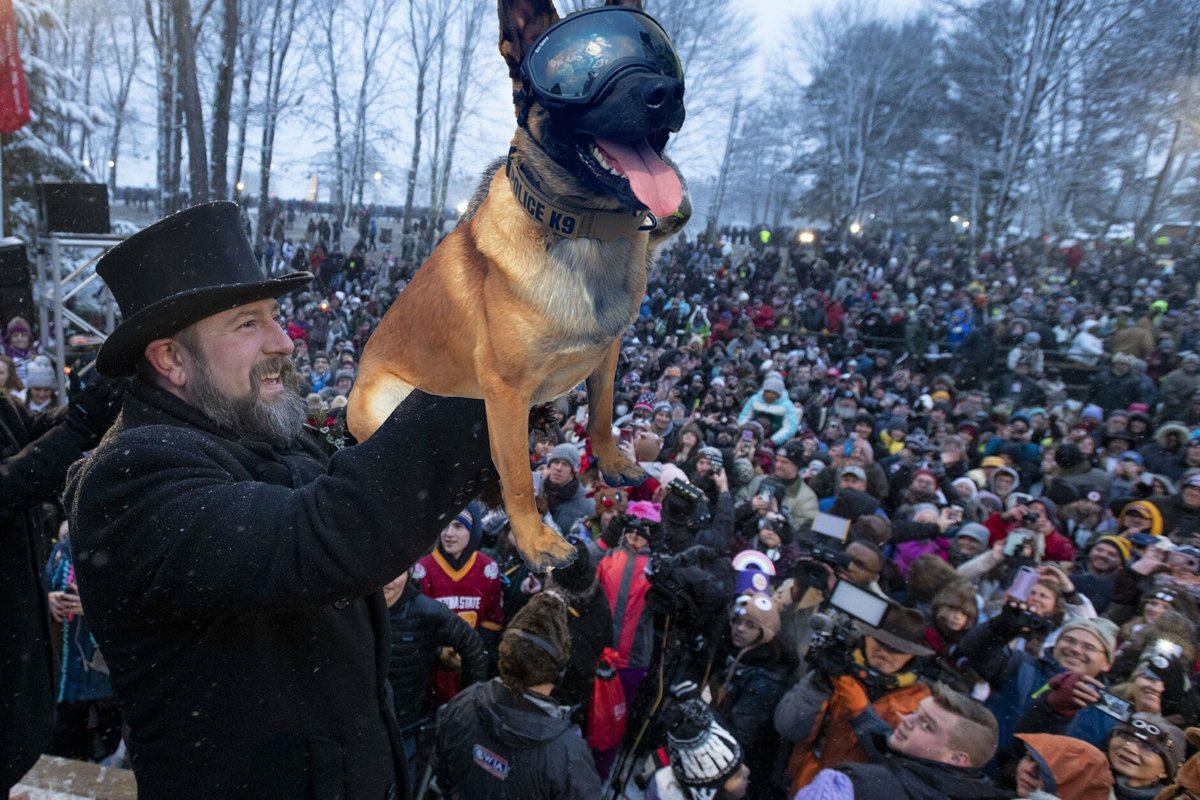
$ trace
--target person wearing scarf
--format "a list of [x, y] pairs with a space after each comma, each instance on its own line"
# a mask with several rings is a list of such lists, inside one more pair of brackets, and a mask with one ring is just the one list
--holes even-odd
[[[478, 632], [489, 655], [494, 663], [499, 634], [504, 624], [502, 596], [503, 589], [496, 561], [479, 551], [482, 537], [482, 507], [477, 501], [467, 505], [443, 530], [433, 551], [418, 560], [412, 570], [412, 579], [419, 584], [423, 594], [444, 604]], [[456, 695], [459, 689], [458, 671], [440, 668], [436, 681], [436, 693], [442, 702]]]

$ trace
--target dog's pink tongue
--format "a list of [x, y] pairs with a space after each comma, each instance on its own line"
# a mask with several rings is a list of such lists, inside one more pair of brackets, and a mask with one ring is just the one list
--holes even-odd
[[673, 213], [679, 208], [682, 198], [682, 188], [677, 174], [652, 148], [645, 139], [635, 144], [624, 144], [598, 138], [596, 144], [620, 172], [627, 178], [636, 197], [656, 216], [664, 217]]

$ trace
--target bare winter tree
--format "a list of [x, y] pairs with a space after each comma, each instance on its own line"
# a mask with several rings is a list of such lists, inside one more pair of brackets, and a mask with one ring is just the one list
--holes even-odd
[[940, 92], [940, 71], [936, 58], [936, 25], [924, 16], [894, 24], [869, 15], [873, 12], [856, 5], [844, 4], [831, 12], [815, 14], [805, 26], [813, 46], [812, 79], [805, 88], [805, 115], [812, 147], [807, 154], [807, 165], [814, 172], [815, 185], [810, 193], [814, 208], [821, 208], [835, 230], [845, 231], [853, 220], [861, 218], [873, 204], [882, 204], [887, 196], [909, 176], [929, 132], [929, 119], [937, 114]]
[[717, 233], [727, 190], [730, 180], [730, 173], [733, 168], [735, 150], [739, 140], [739, 131], [741, 101], [740, 97], [735, 99], [733, 109], [730, 116], [724, 151], [709, 209], [706, 230], [706, 235], [709, 241], [714, 241]]
[[260, 204], [257, 235], [267, 236], [272, 221], [271, 216], [265, 212], [266, 202], [270, 195], [270, 174], [274, 156], [275, 136], [285, 91], [285, 68], [295, 29], [295, 21], [299, 0], [274, 0], [270, 14], [270, 20], [266, 42], [266, 83], [262, 105], [262, 119], [259, 192]]
[[185, 120], [188, 151], [190, 198], [193, 204], [206, 202], [209, 198], [207, 155], [207, 146], [197, 70], [195, 39], [191, 16], [190, 0], [171, 0], [172, 19], [174, 34], [174, 43], [177, 53], [178, 87]]
[[318, 64], [327, 96], [321, 106], [327, 106], [331, 119], [333, 138], [333, 179], [332, 183], [333, 223], [336, 232], [334, 239], [340, 239], [340, 228], [345, 220], [348, 194], [347, 183], [349, 161], [343, 133], [344, 119], [346, 115], [340, 84], [344, 76], [345, 63], [348, 58], [341, 45], [345, 37], [346, 23], [341, 12], [342, 4], [335, 0], [318, 0], [315, 17], [319, 38], [316, 43], [318, 50]]
[[164, 0], [157, 2], [150, 0], [145, 4], [146, 21], [156, 57], [157, 93], [157, 132], [158, 136], [157, 167], [159, 197], [158, 210], [161, 215], [178, 210], [177, 202], [181, 183], [180, 165], [182, 156], [182, 107], [178, 100], [178, 71], [173, 16], [169, 3]]
[[236, 124], [237, 128], [232, 185], [228, 196], [231, 200], [237, 196], [237, 186], [242, 183], [248, 129], [252, 108], [252, 91], [259, 50], [257, 46], [261, 36], [266, 14], [272, 5], [271, 0], [242, 0], [239, 9], [240, 21], [239, 25], [238, 70], [239, 89], [236, 110]]
[[441, 16], [443, 4], [437, 0], [411, 0], [408, 4], [408, 23], [406, 32], [412, 61], [411, 71], [415, 85], [415, 97], [412, 114], [413, 120], [413, 141], [408, 171], [406, 177], [405, 201], [402, 219], [403, 228], [408, 231], [412, 224], [416, 189], [422, 154], [422, 131], [426, 121], [426, 92], [434, 57], [443, 45], [445, 30]]
[[238, 0], [222, 0], [222, 25], [220, 37], [220, 54], [216, 69], [215, 86], [213, 98], [211, 145], [211, 193], [214, 198], [224, 199], [229, 196], [228, 177], [228, 150], [232, 100], [236, 67], [236, 53], [239, 40], [239, 28], [240, 20]]
[[1160, 165], [1153, 171], [1147, 200], [1135, 216], [1135, 237], [1142, 241], [1151, 237], [1161, 214], [1180, 179], [1187, 174], [1191, 160], [1200, 154], [1200, 124], [1194, 111], [1200, 104], [1200, 3], [1185, 1], [1154, 3], [1141, 11], [1148, 11], [1161, 23], [1160, 13], [1183, 14], [1170, 25], [1157, 27], [1163, 58], [1154, 60], [1160, 70], [1154, 82], [1143, 87], [1149, 94], [1162, 127], [1162, 136], [1166, 146], [1160, 145]]
[[971, 193], [972, 216], [979, 239], [988, 244], [999, 242], [1010, 228], [1021, 194], [1035, 140], [1042, 134], [1040, 123], [1044, 108], [1072, 49], [1087, 47], [1085, 17], [1095, 5], [1087, 0], [987, 0], [970, 6], [952, 0], [947, 5], [957, 21], [945, 51], [951, 98], [948, 119], [952, 126], [952, 135], [962, 148], [962, 159], [977, 175]]
[[[436, 213], [446, 207], [449, 182], [464, 117], [472, 102], [472, 95], [479, 87], [476, 75], [478, 57], [484, 45], [491, 45], [490, 38], [482, 35], [483, 25], [489, 21], [490, 0], [460, 0], [452, 17], [457, 27], [457, 43], [450, 62], [456, 66], [454, 85], [447, 107], [446, 133], [444, 145], [439, 152], [436, 188], [431, 207]], [[432, 238], [435, 242], [444, 230], [446, 214], [434, 213]]]
[[112, 119], [112, 124], [107, 140], [108, 183], [110, 194], [115, 195], [123, 132], [129, 115], [129, 101], [134, 76], [141, 63], [142, 26], [131, 4], [118, 4], [126, 13], [122, 15], [114, 14], [108, 18], [103, 40], [112, 59], [108, 69], [102, 71], [99, 94], [99, 100]]
[[358, 52], [362, 60], [359, 66], [359, 85], [355, 95], [354, 120], [350, 163], [352, 167], [350, 191], [360, 208], [364, 201], [364, 190], [367, 179], [367, 156], [370, 139], [379, 111], [377, 102], [387, 87], [386, 75], [391, 74], [393, 70], [380, 70], [381, 60], [393, 50], [383, 45], [392, 45], [392, 17], [401, 0], [364, 0], [355, 21], [359, 28], [359, 43]]

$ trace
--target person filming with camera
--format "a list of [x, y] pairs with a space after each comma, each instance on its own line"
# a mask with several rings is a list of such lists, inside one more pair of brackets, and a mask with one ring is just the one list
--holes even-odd
[[830, 633], [820, 635], [808, 652], [812, 668], [779, 702], [774, 717], [777, 733], [794, 744], [787, 765], [790, 795], [810, 783], [820, 770], [851, 762], [865, 763], [870, 760], [855, 732], [861, 717], [870, 713], [895, 730], [907, 715], [915, 713], [921, 702], [932, 695], [928, 686], [919, 680], [913, 660], [933, 653], [924, 643], [924, 620], [918, 611], [889, 602], [877, 627], [858, 622], [836, 624]]

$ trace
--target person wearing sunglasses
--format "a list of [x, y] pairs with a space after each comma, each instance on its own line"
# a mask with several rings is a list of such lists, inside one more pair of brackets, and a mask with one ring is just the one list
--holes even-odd
[[1171, 782], [1185, 755], [1185, 737], [1181, 730], [1160, 716], [1150, 713], [1138, 712], [1131, 715], [1128, 721], [1120, 723], [1111, 733], [1107, 746], [1108, 761], [1115, 778], [1114, 794], [1117, 800], [1150, 800]]

